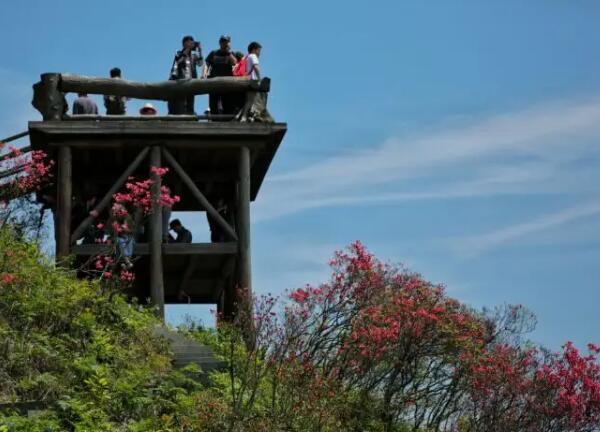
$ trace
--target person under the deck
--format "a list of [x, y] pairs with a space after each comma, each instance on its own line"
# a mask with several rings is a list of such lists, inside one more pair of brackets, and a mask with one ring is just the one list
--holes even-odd
[[[204, 72], [204, 77], [212, 78], [219, 77], [233, 77], [233, 66], [236, 66], [237, 61], [231, 49], [231, 38], [227, 35], [222, 35], [219, 40], [219, 49], [210, 52], [206, 59], [206, 66]], [[235, 104], [234, 99], [231, 95], [224, 93], [210, 93], [209, 98], [210, 114], [234, 114]]]
[[[193, 79], [198, 78], [197, 67], [203, 65], [203, 58], [200, 43], [195, 41], [192, 36], [187, 35], [182, 40], [182, 50], [176, 52], [169, 78], [170, 80]], [[190, 95], [182, 98], [175, 98], [168, 101], [169, 110], [169, 114], [188, 114], [195, 115], [194, 104], [194, 95]]]
[[176, 234], [176, 238], [171, 242], [176, 243], [192, 243], [192, 233], [184, 227], [179, 219], [173, 219], [169, 225], [171, 230], [173, 230]]
[[[126, 115], [126, 104], [127, 98], [122, 96], [114, 95], [104, 95], [104, 103], [106, 110], [106, 115]], [[121, 79], [122, 77], [121, 69], [117, 67], [110, 69], [110, 77], [113, 79]]]
[[95, 102], [89, 98], [86, 93], [78, 93], [78, 96], [75, 100], [73, 104], [73, 115], [86, 114], [98, 114], [98, 108]]

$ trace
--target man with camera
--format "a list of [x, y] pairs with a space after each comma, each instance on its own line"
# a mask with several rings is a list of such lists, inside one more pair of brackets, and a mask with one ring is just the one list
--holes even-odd
[[[227, 35], [222, 35], [219, 40], [220, 49], [210, 52], [206, 59], [206, 67], [204, 72], [204, 76], [210, 78], [216, 77], [233, 76], [233, 67], [237, 61], [231, 49], [231, 38]], [[220, 93], [210, 93], [209, 98], [210, 114], [234, 114], [235, 104], [232, 95]]]
[[[196, 67], [203, 65], [203, 58], [200, 43], [195, 41], [193, 37], [188, 35], [182, 39], [183, 49], [176, 53], [171, 70], [170, 77], [171, 80], [186, 79], [194, 79], [198, 77]], [[194, 95], [183, 98], [178, 98], [169, 101], [169, 114], [195, 114], [194, 107]]]

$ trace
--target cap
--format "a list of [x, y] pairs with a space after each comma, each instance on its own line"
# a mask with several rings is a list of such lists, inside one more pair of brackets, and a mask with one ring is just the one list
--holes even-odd
[[143, 115], [156, 115], [157, 113], [157, 111], [154, 106], [150, 103], [146, 103], [139, 111], [140, 114]]
[[224, 41], [222, 40], [229, 42], [231, 41], [231, 37], [229, 35], [223, 34], [222, 36], [221, 34], [219, 41]]

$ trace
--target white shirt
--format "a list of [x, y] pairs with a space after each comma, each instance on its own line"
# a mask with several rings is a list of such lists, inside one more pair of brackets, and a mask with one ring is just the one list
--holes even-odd
[[257, 77], [255, 70], [254, 72], [254, 66], [259, 64], [259, 59], [257, 55], [253, 53], [252, 54], [248, 54], [247, 58], [246, 71], [246, 75], [247, 75], [252, 79], [258, 79], [258, 75]]

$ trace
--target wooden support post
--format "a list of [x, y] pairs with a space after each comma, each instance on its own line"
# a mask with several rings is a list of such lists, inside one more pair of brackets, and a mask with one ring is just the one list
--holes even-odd
[[[123, 185], [126, 181], [133, 173], [141, 163], [149, 152], [149, 148], [147, 147], [142, 150], [131, 164], [127, 168], [101, 200], [93, 209], [98, 214], [102, 212], [108, 205], [111, 201], [113, 196]], [[71, 243], [75, 243], [82, 235], [87, 228], [93, 221], [94, 217], [90, 215], [76, 228], [71, 237]]]
[[58, 205], [57, 209], [56, 228], [57, 232], [56, 239], [56, 257], [57, 261], [66, 258], [70, 252], [71, 209], [72, 199], [72, 159], [71, 148], [68, 146], [60, 146], [58, 153], [58, 168], [57, 201]]
[[232, 318], [233, 305], [232, 302], [227, 307], [225, 300], [233, 298], [231, 294], [235, 288], [234, 285], [234, 280], [236, 277], [234, 273], [236, 261], [236, 256], [232, 256], [227, 259], [222, 268], [219, 281], [213, 294], [213, 300], [217, 305], [217, 324], [218, 326], [223, 319], [227, 320]]
[[[158, 308], [157, 313], [160, 318], [164, 320], [164, 284], [162, 254], [162, 241], [163, 237], [162, 228], [162, 209], [159, 205], [159, 201], [161, 184], [161, 177], [152, 172], [149, 177], [153, 180], [152, 191], [152, 212], [150, 216], [149, 226], [150, 230], [150, 284], [151, 298], [154, 304]], [[160, 147], [155, 146], [151, 148], [150, 159], [150, 167], [161, 167], [161, 152]]]
[[41, 75], [41, 81], [33, 85], [34, 95], [32, 104], [42, 115], [45, 121], [61, 120], [61, 119], [67, 108], [64, 95], [59, 89], [61, 79], [61, 75], [56, 73], [46, 73]]
[[250, 244], [250, 150], [246, 147], [240, 148], [239, 171], [239, 181], [237, 211], [238, 233], [239, 256], [240, 260], [239, 271], [239, 282], [241, 287], [251, 289], [251, 267]]
[[233, 240], [237, 240], [237, 236], [235, 232], [227, 222], [211, 204], [197, 187], [193, 181], [167, 149], [163, 149], [163, 153], [167, 161], [174, 169], [195, 197], [210, 216], [214, 218], [217, 222]]
[[197, 265], [198, 261], [198, 255], [192, 255], [188, 257], [188, 262], [185, 270], [180, 282], [177, 294], [177, 299], [182, 300], [187, 297], [189, 304], [189, 295], [185, 292], [185, 288], [187, 285]]
[[[251, 301], [252, 295], [251, 272], [250, 224], [250, 150], [246, 147], [241, 147], [239, 157], [239, 178], [237, 198], [237, 213], [238, 243], [238, 276], [237, 274], [238, 287], [247, 298], [235, 298], [238, 310], [237, 312], [242, 314], [246, 323], [247, 336], [252, 340], [252, 325], [251, 314], [252, 306]], [[240, 306], [246, 310], [240, 310]], [[226, 305], [230, 303], [226, 300]]]

